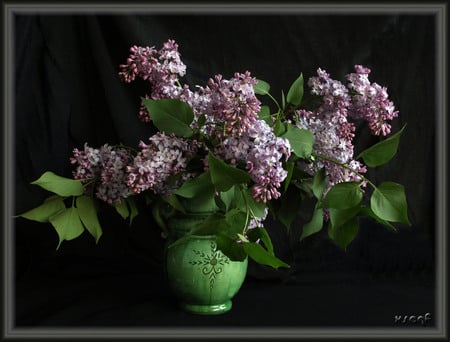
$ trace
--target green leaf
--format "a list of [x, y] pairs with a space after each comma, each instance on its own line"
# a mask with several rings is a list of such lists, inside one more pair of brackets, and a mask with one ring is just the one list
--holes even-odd
[[127, 219], [129, 217], [130, 213], [129, 209], [125, 200], [120, 200], [122, 201], [118, 204], [114, 205], [115, 208], [117, 212], [121, 215], [123, 219]]
[[183, 183], [181, 187], [174, 192], [177, 195], [187, 198], [193, 198], [198, 196], [204, 194], [212, 195], [215, 190], [211, 180], [210, 172], [206, 172], [201, 174], [198, 176]]
[[397, 232], [397, 231], [396, 227], [391, 224], [391, 223], [387, 221], [382, 219], [375, 214], [370, 207], [365, 207], [365, 206], [360, 208], [360, 215], [366, 216], [374, 219], [379, 223], [391, 229], [392, 231]]
[[175, 99], [167, 99], [153, 100], [142, 98], [142, 100], [148, 111], [154, 124], [159, 130], [169, 134], [174, 134], [181, 137], [189, 137], [193, 135], [193, 130], [190, 126], [194, 117], [193, 109], [186, 103]]
[[280, 267], [284, 267], [289, 268], [290, 266], [276, 257], [272, 255], [267, 251], [260, 245], [256, 243], [252, 242], [244, 242], [243, 247], [246, 253], [255, 261], [260, 264], [270, 266], [276, 269]]
[[46, 199], [41, 205], [26, 212], [17, 216], [44, 223], [49, 222], [49, 218], [53, 215], [62, 210], [66, 208], [63, 201], [62, 197], [55, 195]]
[[295, 155], [301, 158], [307, 158], [311, 155], [314, 142], [314, 138], [313, 134], [309, 131], [304, 129], [301, 129], [291, 124], [289, 124], [285, 133], [280, 136], [288, 140]]
[[60, 196], [78, 196], [83, 194], [84, 190], [83, 186], [80, 180], [76, 180], [59, 176], [54, 173], [50, 171], [43, 173], [40, 178], [35, 181], [31, 182], [31, 184], [37, 185], [46, 190], [54, 193]]
[[226, 233], [231, 227], [227, 220], [226, 216], [220, 213], [213, 213], [204, 220], [192, 228], [191, 234], [200, 235], [217, 235], [222, 232]]
[[342, 209], [346, 209], [351, 208], [356, 206], [362, 201], [363, 193], [360, 187], [360, 183], [354, 182], [343, 182], [334, 185], [328, 192], [325, 197], [322, 203], [323, 206], [329, 208]]
[[236, 202], [236, 197], [235, 199], [236, 193], [236, 186], [232, 186], [229, 190], [222, 192], [219, 193], [219, 196], [216, 197], [216, 205], [218, 202], [223, 205], [223, 208], [222, 208], [224, 212], [228, 212], [232, 204]]
[[249, 188], [250, 189], [244, 189], [241, 194], [245, 197], [245, 201], [242, 205], [242, 207], [244, 207], [246, 202], [249, 207], [255, 216], [259, 218], [263, 217], [267, 214], [266, 213], [267, 204], [263, 202], [257, 202], [253, 197], [253, 189]]
[[286, 168], [287, 174], [286, 178], [284, 182], [284, 191], [286, 192], [289, 186], [292, 179], [293, 173], [294, 175], [295, 162], [289, 161], [287, 162], [286, 163]]
[[227, 221], [228, 225], [229, 226], [225, 226], [226, 230], [225, 229], [224, 233], [231, 238], [236, 239], [237, 235], [238, 234], [242, 234], [246, 228], [246, 217], [247, 217], [246, 213], [242, 210], [238, 208], [236, 208], [231, 210], [225, 214], [225, 220]]
[[248, 238], [249, 236], [250, 241], [255, 242], [259, 239], [262, 241], [267, 250], [269, 254], [274, 255], [274, 248], [270, 237], [267, 231], [264, 227], [256, 227], [258, 228], [253, 228], [248, 230], [247, 232]]
[[274, 124], [273, 131], [276, 136], [280, 137], [287, 132], [287, 124], [282, 122], [281, 121], [279, 117], [278, 117]]
[[220, 234], [216, 236], [217, 248], [232, 261], [242, 261], [246, 259], [247, 255], [241, 243], [239, 243], [235, 240], [225, 235]]
[[210, 152], [208, 156], [211, 179], [213, 184], [217, 190], [222, 192], [230, 189], [234, 185], [250, 182], [250, 177], [248, 173], [235, 167], [231, 166], [227, 164], [223, 161], [217, 158]]
[[403, 185], [392, 182], [385, 182], [375, 189], [370, 200], [370, 206], [374, 214], [380, 218], [387, 221], [404, 223], [409, 225], [410, 224], [407, 213], [407, 204]]
[[77, 208], [71, 207], [60, 211], [48, 219], [52, 225], [55, 229], [59, 237], [59, 242], [57, 248], [58, 249], [62, 241], [67, 240], [71, 240], [76, 238], [82, 234], [84, 230], [83, 225], [80, 219]]
[[406, 126], [405, 124], [402, 129], [393, 135], [382, 141], [372, 146], [360, 153], [356, 159], [362, 158], [365, 164], [370, 167], [374, 167], [382, 165], [386, 163], [393, 158], [397, 151], [401, 135]]
[[314, 176], [312, 186], [312, 191], [315, 197], [319, 200], [321, 200], [323, 195], [324, 190], [326, 189], [328, 185], [328, 181], [326, 175], [325, 169], [323, 168], [317, 172]]
[[177, 210], [183, 213], [186, 213], [186, 211], [175, 193], [173, 193], [167, 196], [162, 196], [162, 199], [167, 203]]
[[300, 208], [302, 203], [301, 198], [299, 192], [296, 188], [290, 187], [285, 193], [279, 201], [281, 204], [279, 209], [276, 213], [277, 219], [289, 230], [292, 223], [295, 219], [298, 214]]
[[346, 209], [340, 209], [330, 208], [329, 211], [330, 217], [330, 221], [333, 227], [336, 228], [341, 226], [348, 222], [350, 220], [356, 217], [360, 211], [360, 206], [350, 208]]
[[162, 235], [164, 238], [168, 237], [168, 228], [164, 219], [161, 213], [161, 208], [162, 204], [161, 202], [157, 202], [152, 205], [151, 210], [152, 208], [152, 215], [155, 221], [159, 227], [163, 230]]
[[76, 199], [76, 203], [78, 214], [84, 226], [88, 231], [95, 239], [97, 244], [102, 234], [102, 229], [98, 220], [97, 213], [94, 200], [88, 196], [81, 196]]
[[282, 109], [284, 112], [286, 105], [286, 98], [283, 90], [281, 90], [281, 97], [282, 105]]
[[261, 120], [265, 121], [267, 124], [271, 126], [273, 123], [272, 117], [271, 115], [269, 106], [264, 105], [262, 106], [261, 107], [260, 111], [258, 114], [258, 119]]
[[206, 122], [206, 116], [207, 115], [203, 114], [199, 116], [197, 120], [197, 125], [198, 127], [202, 127]]
[[299, 77], [294, 81], [289, 90], [287, 96], [287, 102], [296, 106], [300, 106], [303, 97], [304, 89], [303, 84], [304, 82], [302, 72]]
[[348, 245], [353, 241], [356, 236], [358, 232], [358, 223], [356, 218], [353, 218], [342, 225], [338, 227], [334, 227], [331, 225], [328, 230], [328, 234], [330, 238], [338, 244], [342, 249], [346, 250]]
[[257, 82], [253, 87], [255, 94], [261, 95], [265, 95], [269, 93], [270, 87], [270, 85], [266, 82], [262, 80], [257, 80]]
[[316, 207], [313, 213], [311, 220], [303, 226], [302, 235], [301, 233], [300, 241], [309, 236], [318, 232], [322, 229], [323, 225], [323, 210], [322, 208], [318, 208]]
[[129, 197], [125, 199], [127, 203], [130, 210], [130, 217], [129, 215], [130, 223], [131, 226], [132, 222], [137, 215], [139, 214], [137, 206], [134, 198], [133, 197]]

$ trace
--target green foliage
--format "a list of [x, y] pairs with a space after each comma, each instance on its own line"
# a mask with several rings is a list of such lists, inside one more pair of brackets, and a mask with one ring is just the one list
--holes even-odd
[[300, 240], [302, 240], [305, 238], [318, 232], [322, 229], [323, 225], [324, 216], [323, 213], [323, 209], [316, 206], [316, 207], [313, 213], [311, 220], [303, 226], [302, 234], [301, 235]]
[[323, 195], [324, 190], [325, 190], [328, 185], [328, 180], [326, 176], [325, 169], [321, 169], [314, 175], [313, 179], [312, 188], [311, 188], [314, 195], [318, 200], [321, 200]]
[[342, 226], [344, 225], [349, 221], [355, 218], [360, 212], [360, 207], [358, 206], [357, 206], [345, 209], [339, 209], [331, 208], [329, 209], [329, 213], [331, 225], [333, 228], [337, 228]]
[[300, 208], [302, 203], [299, 191], [296, 188], [290, 187], [284, 194], [281, 199], [277, 200], [278, 207], [275, 211], [276, 219], [284, 225], [289, 232], [292, 223], [295, 219], [298, 214]]
[[169, 134], [174, 134], [181, 137], [189, 137], [193, 135], [193, 130], [190, 126], [194, 117], [193, 109], [186, 103], [179, 100], [171, 99], [149, 100], [150, 99], [141, 98], [148, 111], [154, 124], [159, 130]]
[[95, 239], [97, 244], [102, 234], [102, 230], [97, 216], [97, 212], [94, 201], [91, 197], [87, 196], [79, 196], [76, 200], [77, 211], [82, 222], [84, 226]]
[[269, 107], [265, 105], [262, 105], [260, 111], [258, 114], [258, 119], [260, 120], [264, 120], [268, 125], [272, 125], [273, 123], [272, 118]]
[[328, 234], [330, 238], [338, 244], [342, 249], [346, 250], [347, 246], [353, 241], [356, 236], [358, 232], [358, 225], [357, 218], [355, 217], [338, 226], [331, 224], [328, 230]]
[[59, 238], [59, 242], [57, 248], [58, 249], [62, 241], [75, 239], [83, 233], [84, 229], [81, 219], [80, 220], [78, 209], [75, 207], [71, 207], [60, 211], [54, 215], [49, 218], [50, 223], [52, 224], [55, 229], [57, 233]]
[[80, 180], [76, 180], [67, 178], [57, 175], [50, 171], [46, 171], [41, 177], [35, 181], [31, 182], [31, 184], [37, 185], [46, 190], [54, 193], [60, 196], [78, 196], [83, 194], [83, 186]]
[[250, 182], [250, 177], [247, 172], [237, 168], [229, 165], [220, 159], [217, 158], [210, 152], [208, 156], [210, 170], [211, 180], [214, 186], [217, 190], [222, 192], [230, 189], [234, 185], [242, 184]]
[[397, 151], [401, 135], [404, 130], [406, 126], [406, 124], [402, 129], [393, 135], [386, 139], [372, 146], [360, 153], [356, 159], [362, 158], [365, 164], [370, 167], [374, 167], [382, 165], [386, 163], [392, 159], [395, 155]]
[[255, 242], [259, 239], [261, 240], [267, 250], [267, 251], [270, 255], [274, 256], [274, 248], [270, 237], [267, 231], [264, 227], [258, 227], [252, 229], [248, 231], [248, 237], [250, 241]]
[[370, 206], [374, 214], [383, 220], [394, 222], [398, 222], [410, 225], [407, 213], [407, 206], [404, 188], [402, 185], [392, 182], [384, 182], [373, 191], [370, 201]]
[[302, 72], [299, 77], [294, 81], [289, 90], [287, 96], [287, 102], [296, 106], [300, 105], [302, 101], [304, 90], [303, 84], [304, 82]]
[[309, 158], [312, 152], [312, 148], [314, 143], [314, 138], [313, 134], [309, 131], [304, 129], [301, 129], [291, 124], [287, 124], [287, 131], [280, 136], [288, 140], [295, 155], [301, 158]]
[[262, 80], [257, 80], [257, 82], [253, 87], [255, 94], [261, 95], [265, 95], [269, 93], [270, 89], [270, 85], [266, 82]]
[[255, 261], [260, 264], [270, 266], [276, 269], [280, 267], [284, 267], [289, 268], [290, 266], [273, 255], [263, 248], [260, 244], [253, 242], [244, 242], [243, 245], [244, 251]]
[[206, 194], [210, 196], [214, 193], [214, 186], [211, 180], [210, 172], [205, 172], [194, 178], [187, 181], [182, 184], [182, 186], [175, 191], [174, 194], [187, 198], [192, 198]]
[[397, 232], [397, 230], [395, 226], [394, 226], [389, 222], [383, 219], [382, 219], [375, 214], [370, 207], [362, 206], [361, 205], [359, 214], [362, 216], [365, 216], [373, 219], [379, 223], [387, 227], [394, 232]]
[[123, 219], [127, 219], [130, 215], [130, 211], [127, 205], [126, 201], [122, 200], [122, 201], [114, 206], [117, 212]]
[[334, 185], [328, 192], [325, 197], [322, 203], [323, 207], [329, 208], [342, 209], [346, 209], [354, 207], [358, 205], [362, 201], [363, 194], [360, 183], [354, 182], [343, 182]]
[[41, 205], [26, 212], [22, 214], [18, 215], [18, 217], [22, 217], [31, 220], [44, 223], [49, 222], [50, 217], [54, 215], [60, 211], [66, 208], [62, 197], [55, 195], [56, 196], [51, 196], [46, 199]]
[[236, 242], [236, 240], [226, 235], [220, 234], [216, 236], [217, 248], [232, 261], [243, 261], [247, 257], [247, 253], [246, 253], [242, 244]]

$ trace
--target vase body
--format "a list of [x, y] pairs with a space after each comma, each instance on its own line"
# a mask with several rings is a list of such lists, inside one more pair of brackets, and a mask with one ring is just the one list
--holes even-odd
[[[244, 281], [247, 270], [247, 258], [243, 261], [232, 261], [217, 249], [216, 237], [212, 235], [207, 236], [191, 235], [181, 243], [174, 244], [166, 249], [166, 274], [170, 287], [179, 300], [180, 305], [183, 310], [193, 313], [207, 315], [221, 314], [230, 310], [232, 306], [232, 299], [239, 290]], [[194, 226], [207, 216], [196, 214], [171, 219], [169, 225], [173, 233], [169, 243], [173, 242], [187, 233]]]

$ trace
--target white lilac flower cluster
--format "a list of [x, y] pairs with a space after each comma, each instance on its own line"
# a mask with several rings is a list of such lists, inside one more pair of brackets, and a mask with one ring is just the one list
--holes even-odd
[[[215, 138], [219, 140], [215, 153], [225, 160], [230, 161], [235, 165], [240, 162], [244, 163], [254, 183], [253, 188], [253, 195], [256, 200], [264, 202], [280, 196], [278, 189], [288, 173], [283, 169], [281, 161], [282, 157], [288, 158], [290, 154], [290, 146], [288, 140], [276, 137], [269, 126], [264, 121], [258, 121], [258, 113], [262, 105], [255, 95], [253, 87], [257, 81], [248, 71], [244, 73], [235, 73], [231, 79], [227, 80], [221, 74], [209, 79], [205, 87], [197, 86], [197, 91], [191, 91], [188, 85], [180, 85], [179, 77], [185, 74], [185, 67], [180, 58], [178, 51], [178, 46], [173, 40], [169, 40], [159, 52], [153, 48], [133, 46], [130, 50], [131, 54], [127, 60], [127, 64], [121, 65], [119, 76], [126, 82], [130, 82], [139, 77], [150, 82], [151, 86], [151, 94], [145, 97], [155, 100], [165, 98], [177, 99], [187, 103], [192, 107], [195, 117], [191, 126], [195, 128], [198, 122], [199, 117], [203, 115], [206, 122], [202, 128], [202, 133], [208, 138]], [[134, 179], [134, 173], [130, 178], [129, 185], [137, 192], [147, 189], [151, 189], [156, 193], [160, 193], [160, 189], [168, 190], [159, 186], [154, 186], [157, 178], [162, 185], [167, 179], [168, 173], [156, 173], [156, 168], [152, 171], [147, 169], [146, 175]], [[165, 153], [171, 156], [182, 155], [178, 147], [168, 144], [164, 148]], [[151, 115], [142, 104], [138, 117], [147, 122], [151, 120]], [[167, 58], [161, 56], [171, 56], [172, 68], [166, 67]], [[172, 155], [169, 150], [174, 147], [178, 152]], [[133, 169], [142, 171], [142, 166], [138, 164]], [[169, 157], [166, 162], [170, 165], [175, 161]], [[139, 156], [135, 163], [141, 163]]]
[[[387, 89], [367, 80], [371, 70], [356, 64], [355, 69], [356, 73], [351, 73], [346, 76], [348, 82], [347, 86], [336, 80], [331, 79], [327, 72], [319, 68], [316, 77], [311, 77], [308, 81], [308, 85], [311, 89], [311, 94], [322, 97], [322, 104], [316, 109], [312, 111], [301, 109], [297, 111], [297, 127], [311, 131], [316, 139], [313, 148], [314, 154], [323, 157], [318, 159], [315, 163], [307, 163], [301, 162], [301, 167], [306, 171], [313, 174], [324, 167], [330, 180], [328, 189], [339, 182], [351, 181], [362, 182], [360, 175], [367, 171], [366, 166], [360, 162], [353, 159], [353, 143], [355, 124], [348, 119], [362, 119], [367, 121], [373, 135], [388, 135], [391, 127], [387, 121], [392, 119], [398, 115], [393, 104], [388, 98]], [[340, 162], [348, 167], [343, 167], [334, 161]], [[327, 161], [327, 157], [333, 161]]]
[[96, 188], [96, 196], [109, 204], [119, 204], [122, 198], [126, 198], [133, 194], [133, 191], [127, 186], [126, 181], [128, 177], [127, 168], [133, 157], [125, 148], [114, 148], [106, 144], [98, 149], [93, 148], [85, 144], [83, 150], [74, 149], [70, 162], [77, 165], [73, 175], [75, 179], [83, 180], [86, 193]]

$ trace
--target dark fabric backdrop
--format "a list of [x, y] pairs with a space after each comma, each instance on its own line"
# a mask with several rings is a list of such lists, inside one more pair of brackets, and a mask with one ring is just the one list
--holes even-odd
[[[74, 147], [81, 148], [86, 141], [92, 146], [121, 143], [135, 146], [152, 132], [151, 127], [139, 121], [137, 115], [140, 99], [147, 91], [146, 83], [138, 81], [130, 85], [122, 83], [117, 76], [118, 66], [126, 60], [133, 44], [159, 47], [169, 38], [176, 40], [187, 68], [186, 83], [204, 85], [207, 79], [218, 73], [229, 79], [234, 72], [251, 71], [253, 76], [268, 81], [275, 96], [286, 90], [301, 71], [307, 80], [318, 67], [325, 68], [336, 80], [353, 71], [353, 64], [364, 64], [372, 69], [371, 80], [387, 87], [390, 95], [401, 115], [393, 124], [393, 132], [407, 124], [396, 158], [387, 165], [370, 172], [369, 176], [377, 183], [387, 179], [405, 185], [412, 227], [403, 227], [396, 235], [368, 220], [363, 220], [358, 235], [345, 254], [322, 234], [298, 242], [302, 222], [307, 218], [300, 214], [295, 226], [289, 234], [271, 221], [268, 225], [278, 254], [293, 265], [289, 271], [275, 271], [251, 264], [245, 284], [235, 298], [233, 310], [226, 315], [214, 317], [197, 317], [178, 311], [162, 276], [163, 239], [148, 213], [141, 213], [130, 228], [115, 213], [101, 215], [104, 234], [97, 246], [88, 233], [75, 240], [64, 243], [56, 252], [57, 236], [51, 226], [19, 219], [15, 219], [16, 277], [16, 326], [199, 326], [210, 325], [296, 326], [393, 326], [395, 315], [434, 313], [434, 232], [435, 186], [433, 177], [435, 169], [435, 43], [434, 20], [433, 16], [391, 15], [301, 15], [263, 16], [189, 15], [183, 16], [22, 15], [16, 16], [15, 33], [15, 158], [15, 212], [20, 213], [40, 204], [48, 194], [29, 183], [48, 170], [70, 177], [72, 169], [68, 159]], [[357, 142], [357, 150], [374, 141], [363, 126], [359, 128], [363, 135]]]

